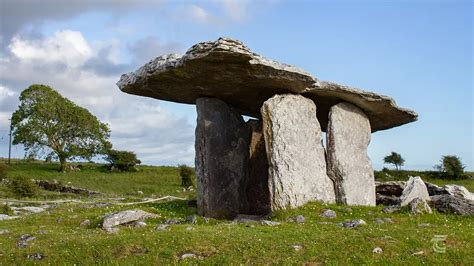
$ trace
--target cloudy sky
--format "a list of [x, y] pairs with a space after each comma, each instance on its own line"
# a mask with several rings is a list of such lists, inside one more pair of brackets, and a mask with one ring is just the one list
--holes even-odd
[[[225, 36], [242, 40], [254, 51], [276, 60], [302, 67], [320, 79], [334, 81], [392, 96], [399, 105], [417, 110], [420, 121], [397, 128], [373, 134], [369, 154], [377, 168], [382, 167], [383, 156], [394, 150], [406, 158], [406, 169], [431, 169], [445, 153], [459, 155], [469, 170], [474, 170], [473, 147], [473, 72], [472, 1], [411, 0], [313, 1], [283, 1], [218, 0], [196, 1], [108, 0], [0, 0], [0, 158], [8, 155], [8, 131], [10, 114], [16, 109], [20, 92], [32, 83], [48, 84], [78, 104], [90, 109], [101, 120], [111, 125], [114, 148], [136, 151], [143, 163], [161, 165], [194, 164], [194, 130], [196, 116], [194, 106], [171, 103], [124, 94], [115, 85], [122, 73], [133, 71], [154, 57], [168, 53], [184, 53], [192, 44]], [[12, 153], [16, 157], [23, 157], [22, 147], [15, 146]]]

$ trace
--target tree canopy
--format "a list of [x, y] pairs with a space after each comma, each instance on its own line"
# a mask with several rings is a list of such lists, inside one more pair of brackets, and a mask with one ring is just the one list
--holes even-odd
[[402, 165], [403, 166], [405, 161], [400, 154], [399, 154], [395, 152], [391, 152], [391, 154], [384, 157], [384, 163], [391, 164], [395, 166], [398, 171]]
[[435, 166], [435, 168], [439, 169], [444, 175], [445, 178], [454, 179], [458, 179], [465, 178], [464, 171], [465, 166], [462, 163], [459, 157], [458, 156], [450, 155], [444, 155], [446, 156], [442, 156], [440, 165]]
[[86, 109], [77, 105], [57, 92], [49, 86], [35, 84], [30, 86], [21, 93], [19, 109], [12, 114], [13, 140], [13, 144], [23, 144], [27, 155], [38, 155], [41, 151], [53, 156], [60, 161], [60, 171], [65, 171], [67, 160], [78, 158], [90, 159], [98, 154], [102, 154], [107, 150], [111, 148], [111, 144], [107, 141], [110, 135], [110, 130], [107, 124], [101, 122], [92, 114]]

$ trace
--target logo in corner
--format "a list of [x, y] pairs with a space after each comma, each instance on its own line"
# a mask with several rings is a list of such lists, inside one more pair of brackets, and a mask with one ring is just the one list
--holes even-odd
[[434, 235], [434, 236], [431, 240], [432, 243], [433, 241], [433, 245], [432, 247], [434, 252], [439, 253], [445, 253], [446, 251], [446, 247], [445, 247], [443, 242], [447, 239], [447, 235]]

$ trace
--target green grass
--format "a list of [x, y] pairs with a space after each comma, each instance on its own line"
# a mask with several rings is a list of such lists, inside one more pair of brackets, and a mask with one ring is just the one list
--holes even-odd
[[[381, 207], [351, 207], [336, 205], [327, 205], [315, 202], [293, 210], [277, 212], [270, 218], [282, 224], [274, 227], [258, 225], [233, 224], [228, 221], [210, 220], [208, 224], [200, 216], [196, 225], [185, 224], [173, 225], [167, 231], [154, 231], [155, 226], [170, 218], [182, 219], [197, 212], [196, 208], [189, 207], [186, 201], [178, 200], [132, 206], [88, 207], [82, 204], [62, 204], [46, 213], [32, 214], [16, 220], [0, 221], [0, 229], [7, 229], [11, 232], [0, 236], [0, 265], [51, 264], [55, 265], [74, 264], [150, 265], [175, 264], [299, 264], [307, 263], [322, 264], [383, 264], [410, 265], [417, 264], [437, 265], [444, 264], [469, 265], [474, 264], [474, 217], [439, 214], [412, 216], [407, 211], [397, 214], [384, 214]], [[137, 190], [142, 190], [146, 194], [183, 196], [189, 199], [196, 197], [193, 192], [178, 192], [180, 183], [177, 167], [142, 167], [139, 173], [109, 173], [102, 171], [100, 165], [90, 165], [80, 172], [61, 174], [55, 171], [57, 165], [43, 164], [30, 164], [19, 162], [10, 167], [9, 177], [24, 175], [50, 180], [55, 179], [113, 195], [135, 199]], [[144, 228], [123, 228], [116, 234], [107, 234], [98, 227], [102, 216], [108, 213], [134, 208], [160, 214], [160, 218], [147, 219], [148, 226]], [[436, 235], [448, 235], [444, 244], [447, 253], [434, 253], [432, 239]], [[364, 219], [368, 224], [354, 229], [340, 227], [336, 223], [352, 219]], [[26, 249], [16, 248], [17, 239], [24, 234], [31, 234], [37, 237]], [[326, 207], [336, 211], [338, 217], [334, 219], [321, 218], [320, 214]], [[287, 218], [302, 214], [306, 219], [305, 224], [287, 223]], [[201, 259], [180, 260], [179, 255], [186, 252], [190, 252], [200, 255]], [[40, 261], [29, 261], [27, 255], [39, 252], [47, 257]], [[393, 223], [376, 224], [375, 218], [392, 217]], [[87, 227], [78, 226], [85, 219], [91, 219], [91, 225]], [[473, 180], [448, 182], [465, 184], [471, 188]], [[371, 252], [376, 247], [381, 247], [383, 251], [380, 255]], [[295, 251], [291, 245], [301, 245], [303, 250]], [[46, 230], [47, 234], [39, 234], [38, 230]], [[422, 250], [422, 255], [411, 255]], [[420, 228], [419, 224], [430, 224]], [[193, 230], [185, 230], [192, 225]], [[0, 184], [0, 196], [3, 188]]]

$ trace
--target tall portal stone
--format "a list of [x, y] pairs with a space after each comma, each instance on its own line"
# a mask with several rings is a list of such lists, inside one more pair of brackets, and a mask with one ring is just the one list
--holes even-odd
[[250, 119], [247, 123], [249, 130], [250, 136], [249, 159], [249, 174], [247, 186], [247, 196], [249, 204], [249, 214], [262, 215], [267, 214], [271, 212], [269, 191], [268, 184], [268, 163], [265, 148], [265, 143], [262, 128], [262, 122], [259, 120]]
[[324, 148], [322, 144], [322, 134], [319, 123], [316, 117], [316, 106], [313, 101], [302, 96], [289, 94], [276, 95], [264, 102], [261, 110], [265, 143], [269, 166], [269, 187], [272, 210], [298, 207], [312, 200], [320, 200], [326, 202], [335, 202], [333, 183], [327, 175]]
[[199, 215], [216, 218], [233, 218], [238, 214], [247, 212], [246, 183], [248, 170], [249, 144], [248, 139], [249, 135], [247, 127], [240, 114], [221, 100], [214, 98], [198, 98], [196, 102], [197, 115], [196, 138], [195, 142], [196, 156], [195, 162], [197, 185], [197, 202]]
[[363, 111], [352, 104], [343, 102], [335, 105], [330, 109], [327, 136], [327, 156], [328, 174], [334, 182], [337, 202], [342, 204], [355, 205], [376, 206], [376, 199], [374, 175], [372, 165], [367, 153], [367, 148], [370, 142], [371, 134], [371, 130], [369, 120]]

